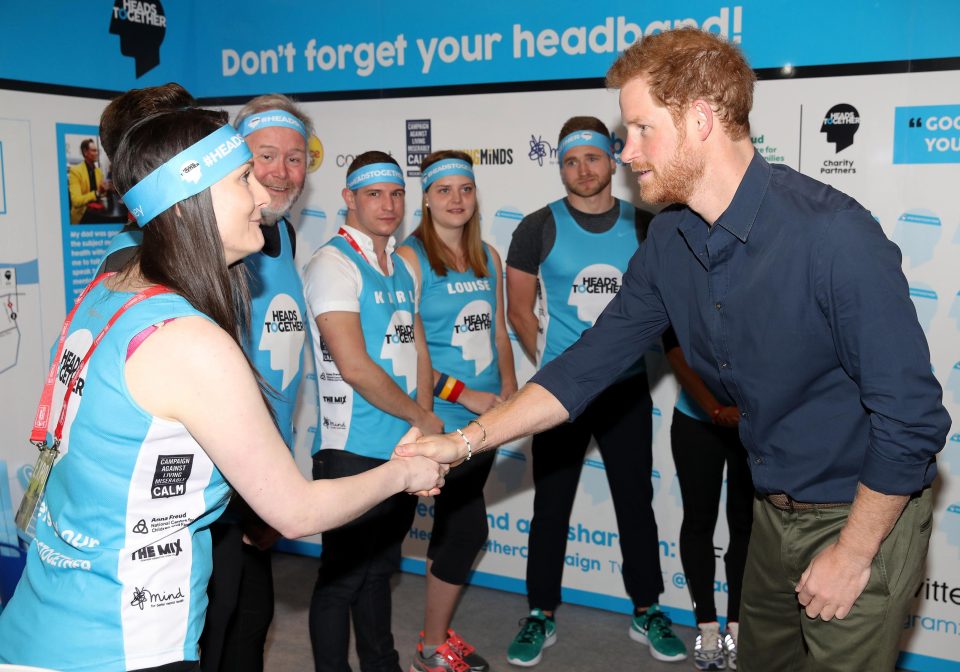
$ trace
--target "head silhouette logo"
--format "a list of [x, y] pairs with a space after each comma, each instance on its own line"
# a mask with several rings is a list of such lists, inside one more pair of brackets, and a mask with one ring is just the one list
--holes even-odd
[[933, 259], [936, 246], [941, 236], [942, 226], [941, 218], [935, 213], [927, 209], [919, 208], [913, 208], [902, 213], [898, 218], [893, 233], [892, 238], [901, 249], [903, 256], [910, 260], [910, 267], [916, 267]]
[[492, 219], [489, 231], [489, 235], [494, 239], [494, 244], [503, 256], [509, 248], [514, 231], [524, 216], [522, 212], [517, 208], [509, 205], [505, 205], [496, 210]]
[[159, 50], [164, 38], [166, 29], [166, 18], [161, 2], [157, 0], [115, 0], [108, 32], [120, 36], [120, 54], [134, 58], [137, 79], [158, 65], [160, 61]]
[[259, 350], [269, 352], [270, 356], [270, 368], [283, 373], [281, 391], [285, 390], [299, 373], [302, 349], [305, 335], [303, 319], [295, 300], [288, 294], [280, 293], [273, 297], [265, 315], [259, 346]]
[[826, 113], [821, 126], [820, 132], [826, 134], [827, 142], [835, 144], [837, 154], [854, 143], [854, 136], [860, 126], [860, 116], [857, 110], [851, 105], [842, 103], [834, 106]]
[[493, 354], [490, 335], [493, 324], [491, 304], [483, 300], [475, 300], [468, 303], [459, 313], [453, 328], [451, 343], [454, 347], [461, 347], [463, 359], [467, 361], [473, 361], [475, 365], [475, 374], [479, 374], [490, 366], [493, 360]]
[[909, 295], [914, 304], [917, 314], [918, 320], [925, 333], [928, 333], [933, 319], [937, 311], [938, 303], [938, 296], [936, 291], [928, 284], [921, 282], [915, 282], [909, 286]]
[[593, 325], [603, 310], [619, 289], [622, 277], [621, 272], [614, 266], [607, 264], [594, 264], [584, 268], [576, 275], [569, 294], [568, 305], [576, 307], [578, 319]]
[[960, 548], [960, 502], [956, 502], [949, 505], [941, 517], [940, 525], [940, 529], [946, 538], [948, 543], [955, 548]]
[[417, 364], [416, 347], [414, 341], [413, 316], [411, 312], [403, 310], [398, 310], [393, 313], [385, 331], [383, 345], [381, 349], [380, 358], [386, 370], [386, 361], [392, 362], [392, 373], [395, 378], [404, 378], [404, 383], [400, 385], [408, 394], [413, 392], [416, 388], [417, 380]]

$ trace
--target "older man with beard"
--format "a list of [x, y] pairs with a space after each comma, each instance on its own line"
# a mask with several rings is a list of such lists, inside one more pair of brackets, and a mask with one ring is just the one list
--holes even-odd
[[[306, 309], [302, 284], [294, 262], [296, 237], [287, 214], [303, 190], [308, 160], [307, 144], [313, 128], [310, 120], [288, 97], [276, 93], [256, 97], [241, 109], [234, 122], [254, 156], [254, 174], [272, 198], [268, 207], [262, 208], [262, 230], [265, 242], [261, 252], [244, 259], [250, 272], [251, 320], [244, 348], [258, 371], [275, 393], [267, 396], [280, 431], [288, 446], [293, 449], [293, 413], [301, 377], [301, 356], [305, 336], [304, 317]], [[211, 529], [214, 541], [214, 568], [208, 591], [210, 602], [201, 643], [201, 665], [204, 672], [262, 670], [264, 646], [274, 607], [271, 554], [269, 548], [278, 536], [240, 501], [234, 501], [221, 521], [233, 513], [232, 519], [214, 524]]]
[[[629, 634], [635, 639], [649, 645], [652, 656], [669, 662], [686, 658], [685, 646], [671, 631], [669, 620], [655, 605], [663, 588], [659, 559], [659, 540], [652, 504], [651, 401], [642, 352], [634, 353], [628, 371], [609, 380], [611, 386], [571, 425], [539, 433], [533, 438], [532, 459], [535, 491], [526, 576], [530, 612], [508, 650], [508, 662], [521, 666], [537, 665], [544, 649], [556, 642], [557, 630], [553, 611], [559, 606], [569, 521], [585, 453], [592, 436], [596, 438], [603, 459], [618, 523], [625, 586], [635, 608]], [[559, 171], [567, 196], [525, 217], [514, 234], [507, 259], [508, 317], [526, 353], [541, 367], [554, 359], [588, 329], [616, 293], [629, 260], [644, 237], [651, 215], [613, 197], [610, 181], [616, 169], [608, 128], [596, 117], [572, 117], [560, 129], [558, 149]]]

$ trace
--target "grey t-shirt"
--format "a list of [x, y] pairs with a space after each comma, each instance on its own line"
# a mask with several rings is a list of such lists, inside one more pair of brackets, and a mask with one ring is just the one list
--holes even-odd
[[[534, 275], [538, 274], [540, 266], [551, 251], [556, 239], [556, 222], [548, 205], [524, 217], [514, 232], [505, 264], [518, 270]], [[616, 198], [613, 208], [603, 213], [597, 214], [587, 213], [577, 210], [570, 204], [569, 199], [564, 198], [564, 202], [575, 221], [585, 230], [591, 233], [604, 233], [613, 227], [620, 215], [620, 201]], [[636, 208], [636, 229], [638, 244], [645, 239], [653, 214]]]

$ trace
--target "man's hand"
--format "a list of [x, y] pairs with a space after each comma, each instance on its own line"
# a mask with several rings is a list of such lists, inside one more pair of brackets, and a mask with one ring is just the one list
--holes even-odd
[[[423, 436], [412, 442], [404, 443], [403, 439], [400, 444], [395, 448], [394, 455], [398, 457], [406, 457], [416, 455], [421, 455], [429, 458], [439, 463], [455, 466], [462, 462], [466, 455], [465, 442], [456, 434], [444, 434], [440, 435]], [[403, 438], [409, 438], [409, 434]]]
[[795, 589], [808, 617], [813, 618], [819, 617], [826, 622], [833, 618], [842, 619], [846, 617], [866, 586], [871, 574], [872, 557], [846, 549], [838, 543], [833, 543], [817, 555], [803, 573]]
[[[390, 459], [398, 459], [415, 455], [415, 453], [401, 454], [398, 449], [401, 445], [415, 442], [424, 435], [417, 426], [412, 426], [403, 436], [395, 447]], [[439, 494], [440, 488], [433, 488], [409, 493], [417, 496], [424, 497], [434, 496]], [[442, 467], [442, 475], [445, 476], [449, 471], [449, 466], [444, 464]]]

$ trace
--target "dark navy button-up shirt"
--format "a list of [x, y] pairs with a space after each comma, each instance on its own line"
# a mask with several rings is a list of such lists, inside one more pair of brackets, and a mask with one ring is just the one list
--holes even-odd
[[553, 394], [574, 418], [671, 324], [688, 362], [722, 404], [736, 405], [742, 413], [738, 431], [748, 453], [755, 486], [762, 493], [782, 492], [807, 503], [853, 501], [858, 481], [883, 494], [911, 494], [931, 484], [936, 474], [935, 454], [943, 447], [951, 419], [941, 403], [941, 388], [932, 374], [928, 346], [909, 295], [898, 248], [886, 238], [876, 220], [855, 200], [786, 166], [769, 164], [756, 153], [729, 207], [711, 228], [691, 209], [672, 205], [654, 219], [647, 239], [630, 262], [620, 291], [590, 330], [532, 379]]

